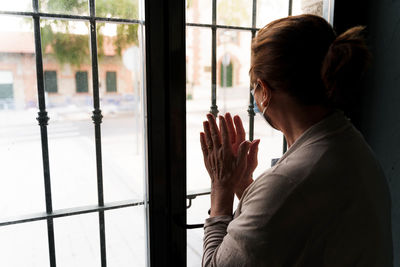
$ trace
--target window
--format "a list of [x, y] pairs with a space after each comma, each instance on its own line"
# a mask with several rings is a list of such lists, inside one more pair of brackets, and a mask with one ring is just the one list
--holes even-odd
[[[83, 0], [77, 1], [55, 0], [3, 1], [0, 5], [0, 127], [0, 160], [2, 164], [2, 178], [0, 182], [0, 232], [1, 266], [145, 266], [148, 261], [147, 236], [147, 209], [145, 159], [144, 86], [143, 73], [144, 63], [132, 67], [123, 61], [129, 49], [138, 50], [137, 62], [144, 62], [144, 37], [143, 3], [137, 0], [126, 1], [122, 8], [119, 0]], [[121, 98], [108, 102], [100, 97], [100, 78], [109, 67], [118, 69], [125, 90]], [[116, 74], [110, 78], [111, 91], [116, 89]], [[12, 99], [15, 107], [11, 108], [7, 100]]]
[[45, 91], [51, 93], [56, 93], [58, 92], [57, 81], [57, 72], [55, 71], [45, 71], [44, 74], [44, 83]]
[[13, 108], [14, 104], [14, 100], [13, 79], [13, 73], [10, 71], [0, 71], [0, 109], [8, 109]]
[[75, 76], [76, 86], [76, 92], [80, 93], [81, 92], [88, 92], [88, 72], [86, 71], [78, 71], [80, 72], [76, 72]]
[[117, 76], [116, 72], [106, 72], [106, 91], [109, 92], [117, 92]]

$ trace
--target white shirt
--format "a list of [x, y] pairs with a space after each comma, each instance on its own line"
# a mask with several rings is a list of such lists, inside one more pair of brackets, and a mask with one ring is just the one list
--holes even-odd
[[359, 266], [384, 267], [393, 266], [393, 254], [391, 228], [391, 205], [390, 196], [386, 180], [379, 164], [362, 136], [341, 112], [337, 111], [311, 127], [301, 135], [282, 157], [275, 166], [266, 171], [246, 189], [233, 216], [219, 216], [206, 219], [204, 227], [204, 249], [202, 266]]

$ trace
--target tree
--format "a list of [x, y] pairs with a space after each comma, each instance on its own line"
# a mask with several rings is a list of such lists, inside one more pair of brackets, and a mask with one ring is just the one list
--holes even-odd
[[[53, 56], [60, 64], [64, 64], [68, 63], [75, 66], [79, 66], [83, 63], [88, 63], [90, 60], [89, 35], [78, 34], [74, 33], [74, 24], [69, 21], [63, 20], [51, 20], [43, 19], [41, 22], [41, 30], [43, 54], [47, 56]], [[96, 0], [96, 16], [101, 17], [138, 18], [138, 2], [134, 0]], [[88, 0], [41, 0], [41, 8], [51, 13], [84, 14], [88, 13]], [[137, 31], [138, 29], [138, 24], [117, 24], [116, 29], [116, 36], [113, 36], [111, 41], [117, 55], [121, 56], [122, 50], [138, 41]], [[105, 36], [103, 32], [106, 23], [97, 23], [98, 56], [100, 60], [104, 55], [104, 45]], [[86, 27], [89, 29], [89, 24], [85, 23]]]

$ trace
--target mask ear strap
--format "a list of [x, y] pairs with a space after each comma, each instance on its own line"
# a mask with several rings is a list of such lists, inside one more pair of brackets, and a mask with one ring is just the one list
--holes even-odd
[[270, 105], [272, 98], [272, 94], [271, 96], [266, 107], [264, 109], [262, 113], [264, 116], [265, 113], [268, 109]]

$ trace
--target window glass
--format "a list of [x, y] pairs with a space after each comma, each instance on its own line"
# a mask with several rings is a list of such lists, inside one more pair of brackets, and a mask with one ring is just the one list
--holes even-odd
[[39, 8], [41, 12], [53, 13], [57, 13], [79, 15], [88, 15], [89, 13], [89, 7], [88, 0], [39, 0]]
[[139, 5], [141, 1], [137, 0], [95, 0], [96, 8], [96, 15], [99, 17], [110, 17], [114, 18], [133, 19], [139, 19]]
[[[4, 11], [32, 11], [32, 0], [15, 0], [13, 1], [2, 1], [1, 6], [1, 10]], [[6, 25], [9, 26], [10, 26], [10, 24]]]
[[186, 22], [189, 23], [196, 23], [211, 24], [212, 22], [212, 0], [187, 0], [186, 3]]
[[106, 231], [107, 257], [108, 266], [123, 267], [142, 267], [146, 266], [146, 258], [145, 227], [145, 210], [143, 206], [135, 206], [137, 207], [132, 207], [121, 209], [106, 211], [105, 215], [106, 223]]
[[36, 222], [33, 222], [0, 227], [0, 249], [1, 253], [0, 262], [0, 266], [24, 267], [29, 266], [35, 266], [46, 267], [50, 266], [49, 261], [47, 238], [47, 230], [46, 221], [40, 221]]
[[[284, 17], [288, 16], [289, 12], [289, 0], [258, 0], [257, 3], [257, 27], [260, 28], [264, 27], [265, 25], [274, 20]], [[296, 0], [295, 1], [292, 2], [296, 2]]]
[[98, 31], [102, 37], [102, 41], [98, 43], [98, 49], [102, 55], [99, 59], [99, 72], [101, 103], [101, 108], [103, 116], [102, 131], [103, 169], [103, 175], [105, 198], [107, 202], [131, 199], [144, 199], [144, 194], [144, 145], [143, 98], [142, 94], [143, 82], [142, 64], [143, 60], [141, 54], [142, 49], [140, 33], [141, 29], [136, 26], [132, 28], [133, 33], [123, 46], [118, 41], [118, 24], [98, 23]]
[[88, 92], [88, 72], [86, 71], [79, 71], [75, 73], [76, 88], [76, 92]]
[[45, 91], [49, 93], [56, 93], [58, 92], [57, 77], [57, 72], [55, 71], [45, 71], [44, 74], [44, 81]]
[[42, 37], [43, 61], [44, 69], [57, 70], [58, 94], [46, 94], [46, 105], [49, 118], [48, 133], [50, 169], [53, 203], [53, 208], [58, 209], [74, 207], [85, 205], [92, 205], [97, 203], [97, 180], [94, 130], [92, 118], [93, 104], [93, 96], [88, 94], [76, 94], [76, 86], [75, 73], [83, 69], [91, 70], [89, 34], [89, 23], [79, 21], [64, 21], [41, 19]]
[[76, 267], [101, 266], [99, 232], [99, 221], [97, 213], [88, 213], [90, 214], [78, 215], [54, 219], [55, 246], [57, 266], [64, 267], [68, 267], [72, 266]]
[[115, 72], [106, 72], [106, 91], [109, 92], [117, 92], [117, 73]]
[[[43, 170], [40, 137], [40, 130], [37, 119], [37, 97], [34, 36], [32, 30], [32, 20], [24, 18], [16, 18], [7, 16], [7, 25], [13, 25], [8, 28], [0, 28], [0, 110], [0, 158], [2, 174], [0, 181], [0, 217], [3, 218], [36, 212], [45, 211]], [[8, 266], [1, 263], [0, 266]]]
[[238, 0], [234, 1], [228, 0], [217, 0], [217, 24], [223, 25], [236, 26], [251, 27], [252, 23], [252, 12], [253, 0]]

